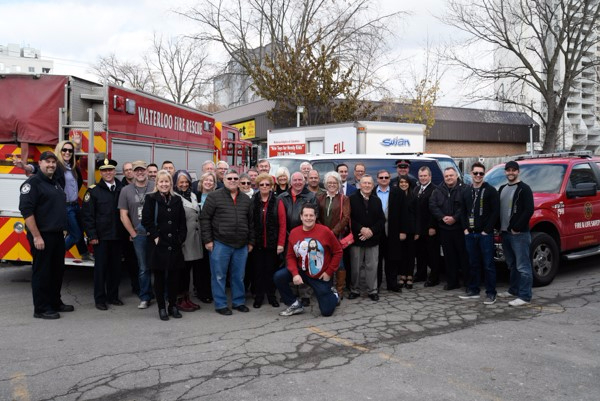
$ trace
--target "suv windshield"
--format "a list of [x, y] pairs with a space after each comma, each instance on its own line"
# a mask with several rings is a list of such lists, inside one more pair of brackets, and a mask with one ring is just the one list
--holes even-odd
[[[521, 164], [519, 177], [521, 181], [529, 185], [534, 193], [558, 193], [562, 184], [567, 165], [565, 164]], [[491, 170], [486, 176], [484, 180], [497, 189], [502, 185], [507, 183], [503, 166]]]

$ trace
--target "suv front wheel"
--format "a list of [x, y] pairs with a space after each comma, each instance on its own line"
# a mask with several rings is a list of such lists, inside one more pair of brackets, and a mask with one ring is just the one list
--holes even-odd
[[552, 282], [557, 273], [559, 264], [559, 253], [557, 244], [551, 236], [545, 233], [539, 232], [532, 232], [531, 238], [530, 253], [532, 263], [533, 277], [533, 286], [546, 286]]

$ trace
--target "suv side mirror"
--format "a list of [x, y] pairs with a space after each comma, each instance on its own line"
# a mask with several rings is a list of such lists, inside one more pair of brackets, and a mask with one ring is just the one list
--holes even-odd
[[596, 183], [580, 183], [575, 186], [575, 188], [569, 189], [566, 191], [567, 198], [586, 197], [595, 196], [597, 192], [597, 187]]

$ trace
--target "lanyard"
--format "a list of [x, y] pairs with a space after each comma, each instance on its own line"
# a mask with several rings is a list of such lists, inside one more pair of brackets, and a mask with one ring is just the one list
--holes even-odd
[[471, 216], [474, 216], [475, 206], [477, 202], [477, 198], [479, 195], [479, 216], [482, 216], [483, 212], [483, 207], [484, 203], [483, 203], [485, 188], [480, 188], [476, 190], [475, 188], [472, 188], [472, 192], [473, 200], [471, 211]]

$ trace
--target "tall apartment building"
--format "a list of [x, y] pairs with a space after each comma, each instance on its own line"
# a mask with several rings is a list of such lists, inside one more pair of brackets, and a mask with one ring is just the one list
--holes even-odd
[[[596, 154], [600, 154], [600, 69], [592, 64], [597, 62], [600, 56], [600, 37], [597, 26], [584, 26], [584, 32], [591, 30], [590, 43], [599, 43], [583, 55], [578, 67], [582, 72], [575, 80], [569, 92], [569, 96], [562, 121], [558, 132], [557, 149], [572, 150], [590, 150]], [[525, 111], [524, 108], [509, 106], [507, 101], [515, 101], [532, 105], [537, 110], [541, 110], [544, 115], [546, 104], [539, 93], [527, 86], [515, 83], [507, 79], [499, 79], [495, 85], [497, 107], [502, 110], [508, 110]], [[497, 66], [511, 66], [520, 65], [520, 61], [512, 54], [502, 50], [497, 50], [494, 62]], [[555, 72], [555, 76], [559, 79], [564, 76], [565, 70], [564, 58], [559, 58]], [[535, 59], [533, 52], [527, 57], [530, 61]], [[548, 47], [555, 45], [549, 38]], [[542, 70], [541, 61], [536, 69]], [[541, 136], [544, 135], [542, 125]], [[561, 84], [557, 82], [555, 88]]]
[[54, 65], [53, 61], [41, 59], [41, 54], [40, 50], [29, 47], [22, 47], [17, 44], [9, 44], [6, 46], [0, 44], [0, 74], [13, 73], [47, 74], [52, 72]]

